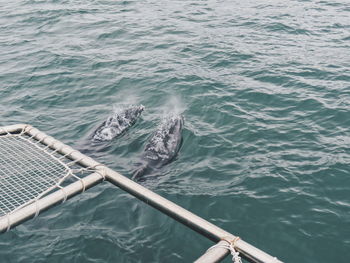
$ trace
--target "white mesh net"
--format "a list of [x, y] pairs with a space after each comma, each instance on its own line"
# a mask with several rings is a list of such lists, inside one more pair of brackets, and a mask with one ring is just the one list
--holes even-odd
[[0, 218], [36, 201], [44, 195], [52, 191], [60, 188], [63, 181], [69, 177], [79, 180], [82, 171], [89, 170], [78, 165], [69, 159], [29, 136], [23, 133], [17, 134], [7, 134], [0, 135]]

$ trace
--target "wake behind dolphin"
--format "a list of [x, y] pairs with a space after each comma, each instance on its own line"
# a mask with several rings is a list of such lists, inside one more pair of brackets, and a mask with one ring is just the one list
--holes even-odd
[[116, 137], [116, 136], [120, 135], [136, 122], [136, 121], [143, 111], [145, 107], [142, 105], [138, 106], [130, 106], [122, 108], [119, 108], [114, 111], [113, 115], [109, 116], [106, 121], [103, 122], [94, 132], [91, 137], [93, 141], [109, 141]]
[[169, 115], [164, 118], [158, 128], [154, 133], [146, 145], [140, 162], [137, 169], [133, 172], [133, 179], [140, 179], [141, 176], [149, 171], [154, 169], [159, 168], [172, 161], [178, 152], [181, 145], [182, 139], [182, 131], [184, 123], [183, 115]]

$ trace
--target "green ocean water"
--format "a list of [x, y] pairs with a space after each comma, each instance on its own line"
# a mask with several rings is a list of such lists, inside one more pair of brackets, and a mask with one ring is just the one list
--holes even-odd
[[[350, 262], [350, 11], [349, 0], [287, 1], [186, 0], [182, 1], [117, 1], [97, 0], [5, 1], [0, 2], [0, 126], [26, 122], [72, 146], [87, 150], [91, 156], [129, 177], [148, 140], [165, 112], [182, 112], [185, 118], [182, 146], [176, 160], [159, 170], [158, 176], [144, 182], [145, 186], [285, 262]], [[213, 243], [106, 182], [0, 236], [0, 262], [192, 262]], [[122, 136], [97, 149], [89, 144], [87, 136], [120, 104], [143, 104], [146, 108], [138, 122]]]

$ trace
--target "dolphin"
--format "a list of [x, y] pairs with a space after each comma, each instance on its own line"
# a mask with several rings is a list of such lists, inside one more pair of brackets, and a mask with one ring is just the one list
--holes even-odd
[[105, 121], [95, 129], [90, 138], [94, 141], [109, 141], [125, 132], [126, 130], [134, 124], [145, 108], [143, 105], [136, 106], [132, 105], [127, 107], [121, 108], [114, 111], [113, 115], [109, 116], [106, 121]]
[[184, 119], [182, 115], [167, 115], [162, 121], [157, 129], [152, 135], [146, 145], [142, 155], [141, 160], [137, 165], [136, 169], [133, 173], [132, 179], [139, 180], [144, 174], [156, 169], [158, 169], [172, 161], [177, 154], [180, 148], [182, 141], [182, 131], [184, 123]]

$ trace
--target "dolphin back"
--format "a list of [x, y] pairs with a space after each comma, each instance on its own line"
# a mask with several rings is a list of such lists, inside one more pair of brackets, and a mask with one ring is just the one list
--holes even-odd
[[182, 131], [184, 123], [184, 119], [182, 115], [169, 115], [164, 117], [161, 122], [156, 131], [152, 135], [145, 147], [144, 151], [142, 155], [141, 162], [137, 164], [136, 168], [133, 173], [132, 179], [139, 181], [143, 179], [143, 175], [154, 171], [167, 164], [173, 160], [176, 156], [181, 146], [182, 140]]
[[130, 106], [122, 108], [117, 109], [99, 126], [95, 130], [91, 137], [93, 141], [109, 141], [125, 132], [126, 130], [134, 124], [144, 110], [143, 104], [138, 106]]
[[155, 131], [145, 147], [143, 158], [149, 162], [153, 166], [162, 166], [170, 162], [175, 157], [178, 152], [182, 142], [182, 131], [184, 123], [184, 119], [182, 115], [169, 115], [164, 118], [156, 131]]

